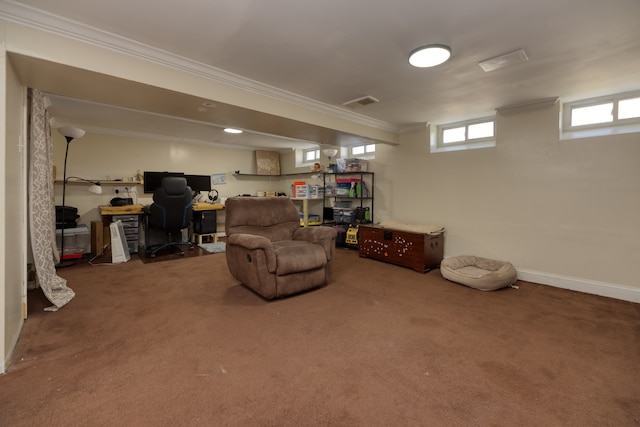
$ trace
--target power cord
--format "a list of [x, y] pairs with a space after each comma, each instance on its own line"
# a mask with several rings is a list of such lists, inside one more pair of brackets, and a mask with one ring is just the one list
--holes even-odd
[[97, 263], [92, 262], [95, 260], [99, 257], [103, 255], [106, 248], [110, 246], [112, 242], [109, 242], [109, 243], [103, 246], [101, 250], [101, 251], [88, 261], [89, 264], [93, 266], [108, 266], [117, 265], [111, 262]]

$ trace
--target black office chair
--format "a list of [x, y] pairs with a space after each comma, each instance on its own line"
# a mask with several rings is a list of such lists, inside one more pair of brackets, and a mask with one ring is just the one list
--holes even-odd
[[146, 226], [145, 239], [148, 244], [149, 240], [149, 230], [157, 230], [164, 231], [168, 237], [166, 243], [146, 247], [145, 251], [151, 257], [155, 257], [158, 251], [168, 248], [175, 247], [180, 250], [180, 255], [184, 256], [183, 246], [187, 246], [192, 251], [194, 247], [191, 243], [182, 241], [182, 230], [189, 227], [192, 214], [192, 192], [184, 177], [163, 177], [161, 186], [155, 190], [153, 197], [153, 204], [145, 208], [146, 216]]

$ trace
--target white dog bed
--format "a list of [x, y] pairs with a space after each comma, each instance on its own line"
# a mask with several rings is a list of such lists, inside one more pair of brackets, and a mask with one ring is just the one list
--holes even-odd
[[441, 263], [440, 270], [443, 277], [451, 281], [484, 291], [489, 291], [504, 288], [513, 285], [517, 280], [517, 272], [511, 263], [473, 256], [457, 256], [444, 259]]

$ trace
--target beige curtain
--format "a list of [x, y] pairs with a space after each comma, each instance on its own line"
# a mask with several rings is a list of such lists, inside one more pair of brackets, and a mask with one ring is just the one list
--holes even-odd
[[55, 265], [59, 260], [55, 237], [55, 215], [54, 186], [52, 173], [53, 165], [53, 147], [49, 119], [43, 94], [38, 90], [30, 88], [30, 157], [29, 180], [29, 211], [31, 244], [38, 283], [46, 296], [53, 305], [44, 310], [51, 311], [56, 311], [68, 303], [76, 294], [68, 287], [66, 280], [57, 275]]

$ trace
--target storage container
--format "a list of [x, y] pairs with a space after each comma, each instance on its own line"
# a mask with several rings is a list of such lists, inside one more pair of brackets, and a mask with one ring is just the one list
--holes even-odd
[[333, 208], [333, 220], [338, 223], [352, 223], [355, 217], [354, 214], [354, 209], [350, 208]]
[[[91, 245], [89, 229], [86, 224], [79, 224], [78, 227], [64, 229], [64, 255], [79, 254], [91, 253]], [[58, 251], [61, 251], [62, 235], [62, 229], [56, 229], [56, 242]]]
[[368, 160], [361, 159], [355, 158], [347, 158], [343, 159], [336, 159], [338, 173], [351, 172], [366, 172], [368, 169]]
[[309, 188], [309, 193], [308, 197], [311, 198], [323, 198], [325, 194], [325, 188], [320, 185], [310, 185]]
[[[320, 222], [320, 216], [317, 214], [308, 214], [308, 223], [311, 224], [319, 224]], [[304, 225], [304, 215], [303, 213], [299, 213], [300, 223], [302, 225]]]
[[380, 226], [361, 226], [359, 228], [359, 256], [387, 262], [411, 268], [422, 273], [438, 267], [443, 258], [444, 234], [430, 234], [393, 229]]
[[139, 233], [139, 215], [123, 214], [121, 215], [113, 215], [112, 220], [115, 221], [120, 220], [122, 224], [125, 236], [130, 253], [138, 253]]
[[336, 200], [334, 203], [334, 207], [337, 208], [351, 208], [352, 206], [352, 201], [350, 200]]
[[293, 198], [307, 198], [310, 191], [309, 185], [305, 184], [294, 184], [292, 187], [292, 194]]

